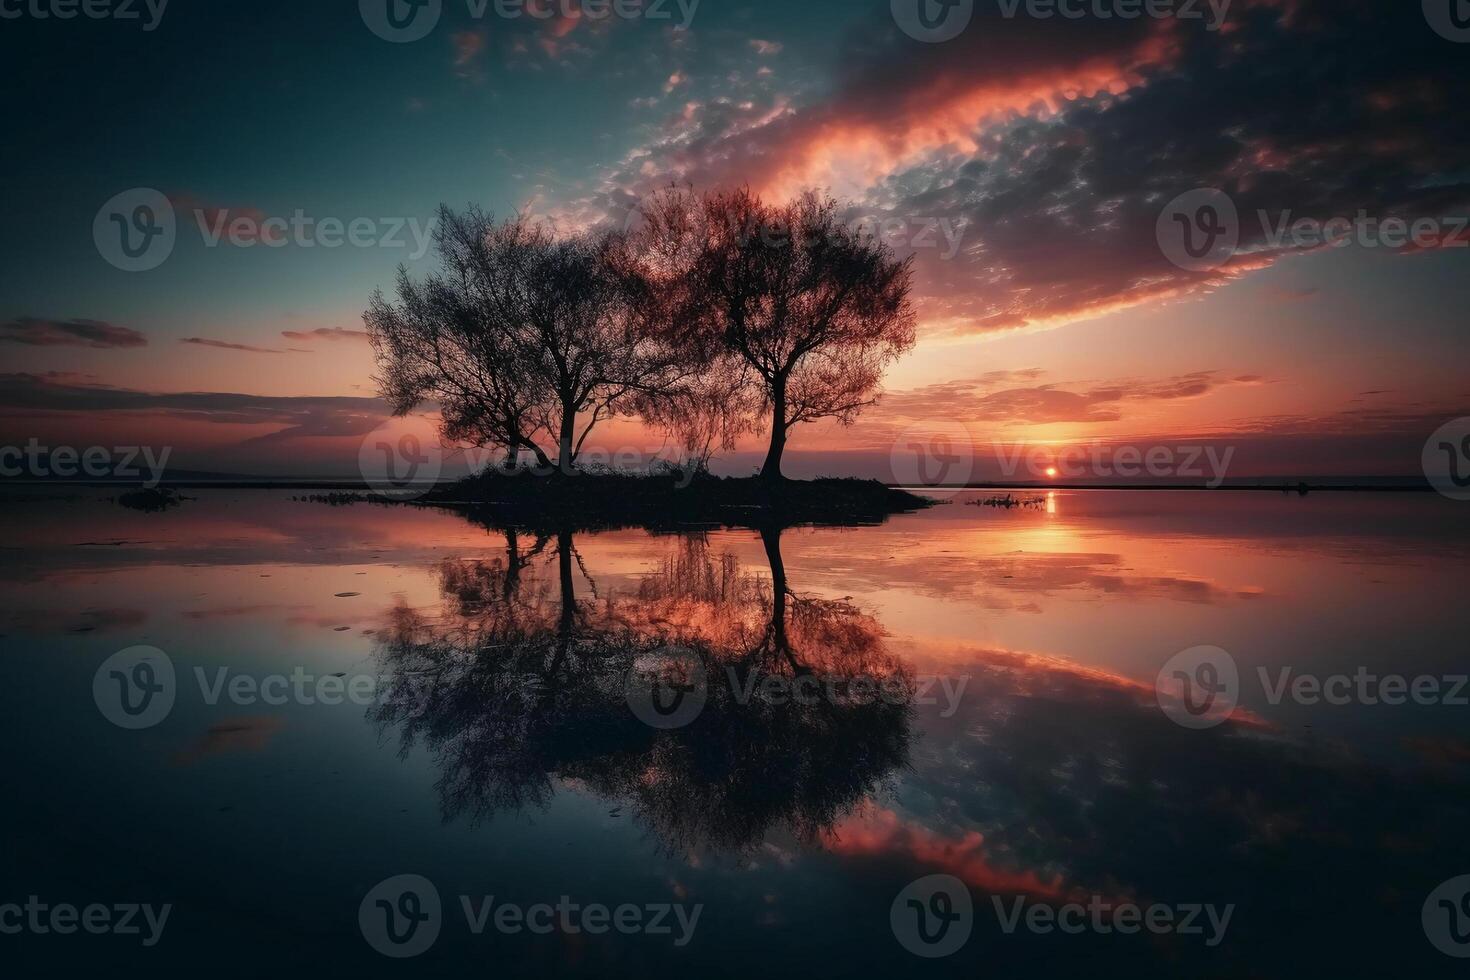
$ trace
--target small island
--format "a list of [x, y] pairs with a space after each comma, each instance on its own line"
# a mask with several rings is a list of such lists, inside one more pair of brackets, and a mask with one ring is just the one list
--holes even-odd
[[423, 505], [453, 508], [492, 526], [587, 530], [636, 526], [654, 530], [709, 526], [754, 528], [802, 525], [876, 525], [895, 514], [916, 511], [932, 505], [932, 500], [870, 480], [830, 478], [773, 483], [760, 478], [721, 478], [701, 472], [688, 481], [680, 474], [587, 474], [572, 478], [489, 473], [437, 488], [415, 502]]

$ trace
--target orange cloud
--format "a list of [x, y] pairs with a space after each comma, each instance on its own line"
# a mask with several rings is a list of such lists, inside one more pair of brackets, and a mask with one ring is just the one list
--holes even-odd
[[893, 810], [868, 807], [862, 812], [842, 822], [823, 836], [823, 847], [832, 853], [844, 856], [900, 856], [919, 864], [950, 874], [975, 887], [993, 893], [1026, 894], [1041, 898], [1059, 899], [1065, 897], [1066, 891], [1060, 876], [1045, 879], [1035, 871], [998, 868], [985, 853], [985, 837], [977, 831], [967, 831], [954, 838], [946, 838], [917, 823], [903, 821]]

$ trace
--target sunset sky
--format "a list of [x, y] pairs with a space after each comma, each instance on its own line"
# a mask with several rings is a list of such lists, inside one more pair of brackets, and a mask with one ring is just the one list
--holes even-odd
[[[915, 254], [919, 345], [888, 372], [885, 400], [850, 428], [810, 425], [794, 435], [787, 473], [890, 477], [890, 451], [906, 431], [972, 440], [982, 476], [995, 443], [1198, 443], [1236, 448], [1231, 477], [1414, 475], [1430, 432], [1470, 410], [1465, 309], [1470, 305], [1470, 125], [1470, 48], [1435, 31], [1417, 0], [1233, 0], [1217, 31], [1204, 19], [1007, 18], [998, 0], [976, 0], [972, 22], [953, 40], [928, 44], [904, 33], [888, 0], [666, 0], [635, 18], [567, 16], [579, 6], [556, 0], [542, 17], [475, 16], [464, 0], [443, 0], [442, 18], [422, 40], [392, 44], [370, 31], [356, 2], [172, 2], [152, 30], [121, 20], [0, 20], [0, 52], [9, 69], [0, 276], [0, 445], [171, 445], [174, 468], [225, 473], [320, 476], [354, 475], [363, 438], [384, 420], [361, 316], [375, 287], [391, 287], [397, 265], [432, 269], [418, 242], [440, 202], [530, 213], [574, 227], [624, 221], [644, 195], [675, 180], [701, 188], [746, 184], [771, 199], [822, 188], [851, 206], [851, 218], [884, 220], [896, 251]], [[1223, 188], [1240, 209], [1240, 247], [1225, 267], [1196, 273], [1171, 264], [1155, 233], [1166, 204], [1195, 188]], [[177, 244], [151, 271], [122, 272], [98, 253], [93, 224], [105, 202], [135, 187], [159, 190], [177, 212]], [[208, 243], [210, 228], [243, 217], [247, 226], [302, 213], [313, 221], [366, 219], [394, 241], [365, 247]], [[1434, 219], [1430, 245], [1359, 239], [1339, 249], [1270, 238], [1281, 219]], [[663, 438], [627, 421], [599, 429], [603, 447], [659, 448]], [[717, 472], [750, 473], [761, 456], [759, 436], [719, 460]]]

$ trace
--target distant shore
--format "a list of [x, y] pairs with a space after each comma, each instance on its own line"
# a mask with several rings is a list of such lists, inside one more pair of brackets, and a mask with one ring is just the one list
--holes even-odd
[[1216, 487], [1190, 484], [1179, 485], [1171, 484], [1136, 485], [1057, 483], [986, 483], [959, 485], [927, 485], [887, 484], [896, 489], [921, 492], [1017, 491], [1034, 492], [1057, 491], [1231, 492], [1254, 492], [1299, 493], [1304, 490], [1311, 493], [1322, 492], [1374, 492], [1407, 493], [1434, 492], [1434, 488], [1426, 482], [1416, 483], [1406, 482], [1389, 484], [1325, 483], [1279, 483], [1227, 484]]
[[[988, 482], [959, 485], [920, 485], [848, 478], [821, 478], [812, 480], [787, 480], [792, 485], [828, 482], [872, 483], [893, 490], [909, 493], [942, 492], [1024, 491], [1028, 492], [1065, 491], [1299, 492], [1303, 487], [1310, 492], [1372, 492], [1405, 493], [1434, 492], [1434, 488], [1425, 481], [1414, 482], [1408, 479], [1392, 483], [1340, 483], [1264, 482], [1211, 487], [1201, 484], [1137, 484], [1017, 483]], [[196, 477], [161, 481], [157, 486], [179, 490], [204, 490], [208, 489], [326, 491], [371, 494], [375, 489], [363, 481], [331, 478], [314, 478]], [[0, 479], [0, 489], [23, 489], [32, 491], [49, 487], [116, 489], [141, 486], [137, 480], [86, 480], [68, 481]], [[456, 482], [406, 487], [427, 494], [456, 485]], [[739, 480], [745, 478], [713, 478]]]

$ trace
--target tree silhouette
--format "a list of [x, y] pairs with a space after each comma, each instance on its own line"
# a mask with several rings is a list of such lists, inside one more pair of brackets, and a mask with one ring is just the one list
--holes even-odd
[[607, 236], [593, 234], [559, 235], [523, 216], [499, 223], [476, 206], [459, 213], [445, 206], [440, 209], [435, 243], [444, 268], [417, 283], [404, 268], [399, 268], [396, 304], [375, 293], [364, 317], [377, 355], [379, 387], [396, 414], [403, 415], [429, 400], [442, 407], [443, 435], [452, 441], [503, 448], [512, 461], [526, 450], [544, 467], [551, 464], [543, 439], [555, 444], [559, 469], [570, 472], [589, 434], [599, 422], [634, 409], [638, 399], [647, 405], [693, 372], [680, 351], [630, 313], [627, 294], [609, 266]]
[[883, 243], [842, 225], [836, 202], [810, 193], [784, 205], [767, 204], [747, 190], [697, 195], [673, 187], [645, 204], [643, 225], [629, 236], [643, 261], [645, 304], [666, 318], [668, 336], [703, 359], [731, 357], [757, 392], [760, 409], [771, 419], [770, 445], [761, 476], [780, 481], [782, 456], [792, 427], [828, 417], [849, 425], [863, 408], [874, 403], [885, 365], [914, 345], [915, 319], [909, 298], [912, 273], [909, 261], [895, 259]]

